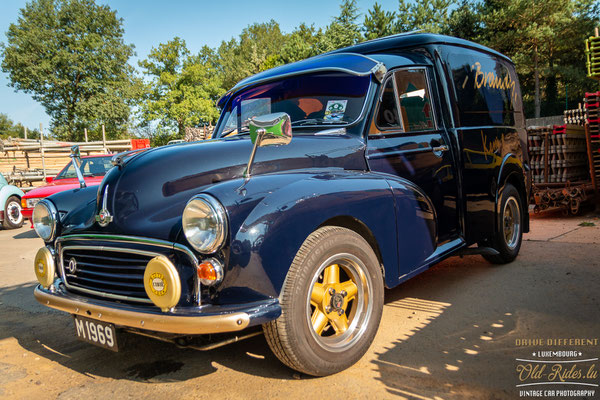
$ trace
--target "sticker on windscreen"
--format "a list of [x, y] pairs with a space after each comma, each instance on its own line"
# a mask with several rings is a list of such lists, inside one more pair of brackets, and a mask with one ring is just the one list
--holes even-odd
[[324, 117], [324, 121], [335, 122], [342, 121], [346, 108], [348, 100], [329, 100], [327, 103]]

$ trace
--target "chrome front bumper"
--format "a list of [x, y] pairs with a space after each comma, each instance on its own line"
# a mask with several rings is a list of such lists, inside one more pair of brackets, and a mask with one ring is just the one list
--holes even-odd
[[115, 324], [114, 325], [151, 331], [187, 335], [194, 335], [233, 332], [277, 318], [281, 312], [280, 305], [276, 299], [244, 305], [245, 310], [241, 311], [235, 307], [206, 306], [202, 308], [178, 310], [164, 313], [153, 307], [146, 307], [132, 306], [99, 300], [95, 300], [75, 295], [64, 290], [61, 284], [54, 284], [54, 290], [46, 289], [38, 285], [34, 291], [35, 298], [41, 304], [68, 313]]

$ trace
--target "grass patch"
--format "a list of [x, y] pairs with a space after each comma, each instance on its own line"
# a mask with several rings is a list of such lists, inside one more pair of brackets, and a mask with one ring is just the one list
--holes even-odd
[[591, 227], [596, 226], [595, 223], [591, 222], [583, 222], [579, 223], [579, 226], [586, 227]]

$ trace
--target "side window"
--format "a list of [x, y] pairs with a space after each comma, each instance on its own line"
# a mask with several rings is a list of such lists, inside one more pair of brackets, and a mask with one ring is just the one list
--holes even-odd
[[434, 123], [432, 110], [431, 99], [427, 82], [427, 76], [424, 69], [421, 68], [417, 69], [406, 69], [397, 71], [394, 75], [396, 83], [396, 87], [399, 98], [400, 112], [405, 132], [429, 130], [434, 129]]
[[382, 129], [401, 128], [398, 112], [395, 90], [394, 85], [395, 87], [393, 76], [390, 76], [385, 83], [377, 115], [376, 122], [377, 126]]
[[410, 132], [429, 130], [435, 129], [433, 113], [429, 88], [427, 81], [427, 75], [424, 68], [410, 68], [396, 71], [385, 82], [375, 121], [376, 127], [382, 131], [391, 130]]

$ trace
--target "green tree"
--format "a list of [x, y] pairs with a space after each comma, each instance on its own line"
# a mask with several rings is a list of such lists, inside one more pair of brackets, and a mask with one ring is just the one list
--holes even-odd
[[583, 41], [586, 36], [590, 35], [600, 16], [598, 2], [591, 0], [486, 0], [483, 7], [485, 30], [481, 40], [487, 45], [513, 58], [517, 68], [527, 107], [536, 117], [561, 113], [564, 108], [563, 100], [567, 89], [580, 101], [584, 91], [589, 90], [594, 86], [591, 81], [585, 78], [584, 64], [585, 60]]
[[[24, 138], [24, 126], [20, 123], [14, 123], [5, 113], [0, 113], [0, 138], [5, 139], [10, 137], [15, 138]], [[28, 138], [33, 139], [39, 139], [39, 130], [28, 130]]]
[[277, 65], [277, 61], [274, 59], [280, 52], [286, 40], [285, 36], [281, 31], [278, 23], [273, 20], [266, 23], [255, 23], [243, 29], [238, 40], [234, 38], [228, 41], [223, 41], [217, 50], [217, 60], [223, 82], [223, 87], [229, 89], [239, 81], [249, 76]]
[[321, 43], [323, 39], [323, 33], [322, 29], [317, 29], [313, 26], [308, 26], [303, 23], [292, 32], [292, 33], [288, 35], [279, 55], [278, 60], [279, 64], [284, 64], [301, 60], [320, 54], [322, 52], [321, 47]]
[[385, 11], [382, 9], [381, 5], [375, 2], [372, 9], [368, 10], [363, 23], [363, 27], [365, 39], [369, 40], [390, 35], [394, 33], [394, 22], [396, 18], [395, 12]]
[[482, 4], [477, 0], [462, 0], [461, 2], [450, 14], [447, 28], [442, 30], [443, 33], [456, 37], [468, 40], [477, 41], [482, 40], [484, 27], [482, 13]]
[[356, 0], [343, 0], [340, 6], [340, 14], [334, 18], [333, 22], [327, 27], [319, 44], [320, 51], [329, 51], [353, 45], [362, 41], [363, 37], [361, 33], [362, 28], [357, 22], [360, 16]]
[[449, 24], [450, 8], [454, 3], [454, 0], [416, 0], [410, 3], [405, 0], [399, 0], [399, 4], [395, 26], [395, 32], [401, 33], [419, 29], [432, 33], [441, 33], [447, 30]]
[[139, 65], [150, 79], [145, 92], [139, 104], [139, 115], [142, 126], [149, 126], [156, 122], [158, 128], [162, 133], [174, 128], [178, 133], [179, 137], [184, 137], [185, 127], [208, 123], [214, 123], [218, 116], [218, 111], [215, 106], [215, 101], [223, 93], [222, 82], [218, 74], [214, 63], [210, 61], [210, 49], [204, 47], [198, 55], [192, 56], [187, 48], [184, 39], [176, 38], [151, 50], [147, 59], [140, 61]]
[[118, 136], [126, 129], [135, 92], [136, 82], [133, 69], [127, 62], [133, 54], [133, 46], [124, 44], [122, 21], [107, 5], [98, 5], [92, 0], [33, 0], [21, 9], [18, 21], [9, 26], [6, 43], [2, 45], [2, 70], [8, 74], [10, 85], [17, 90], [32, 94], [33, 98], [41, 103], [52, 119], [52, 131], [60, 139], [79, 140], [83, 137], [83, 127], [96, 129], [101, 122], [110, 127], [108, 137]]

